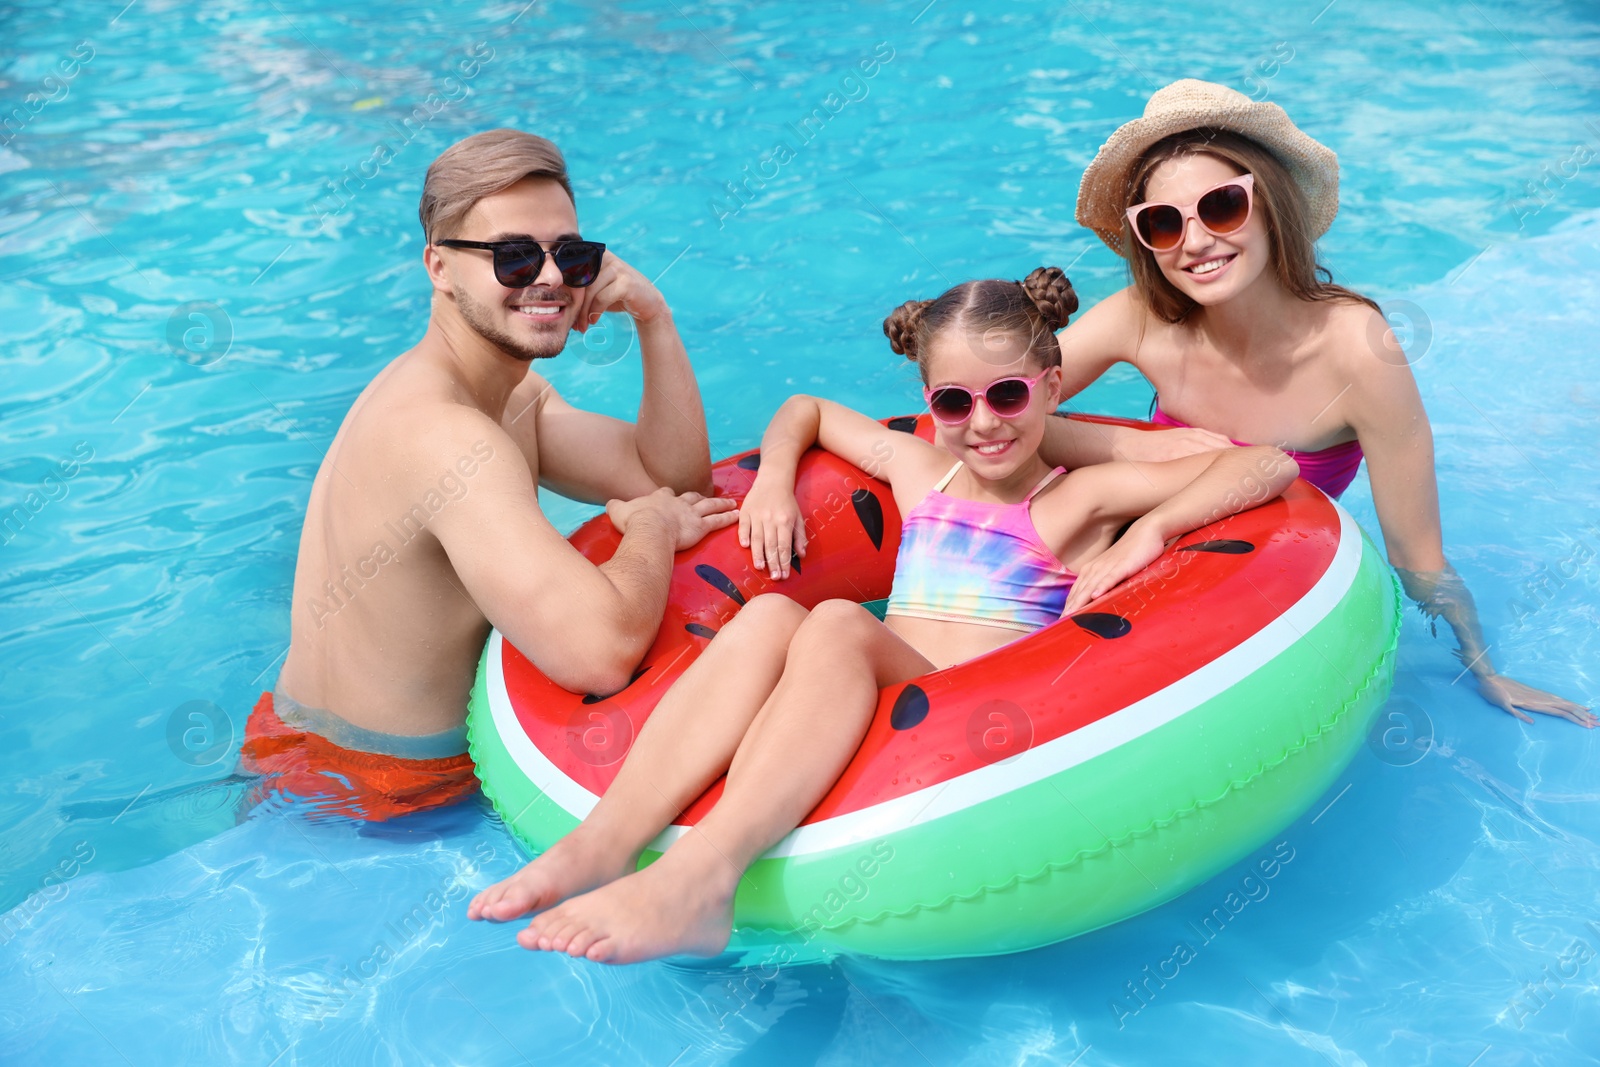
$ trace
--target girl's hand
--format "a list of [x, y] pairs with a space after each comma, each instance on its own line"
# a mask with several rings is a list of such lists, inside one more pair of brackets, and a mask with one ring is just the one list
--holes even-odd
[[773, 580], [782, 580], [790, 575], [792, 558], [803, 558], [806, 552], [806, 536], [804, 522], [792, 487], [780, 484], [778, 479], [764, 479], [759, 472], [739, 511], [740, 545], [751, 549], [753, 565], [757, 570], [766, 569]]
[[1157, 532], [1136, 522], [1117, 542], [1083, 566], [1072, 588], [1062, 614], [1065, 618], [1106, 593], [1123, 581], [1155, 561], [1166, 547]]

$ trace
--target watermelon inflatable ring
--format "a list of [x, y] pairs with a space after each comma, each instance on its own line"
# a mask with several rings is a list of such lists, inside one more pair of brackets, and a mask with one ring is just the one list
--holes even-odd
[[[1166, 902], [1238, 862], [1299, 817], [1329, 788], [1362, 743], [1391, 686], [1401, 605], [1393, 575], [1352, 517], [1320, 491], [1299, 480], [1279, 499], [1180, 538], [1157, 562], [1083, 611], [973, 660], [887, 688], [853, 763], [805, 821], [751, 867], [736, 896], [733, 950], [784, 947], [784, 960], [846, 952], [911, 959], [1005, 953], [1045, 945], [1124, 919]], [[736, 527], [719, 531], [676, 559], [668, 607], [658, 637], [629, 686], [610, 695], [571, 693], [556, 686], [495, 631], [482, 657], [469, 709], [470, 746], [486, 795], [526, 850], [539, 853], [576, 825], [609, 786], [634, 736], [661, 696], [743, 604], [774, 585], [738, 545]], [[832, 455], [814, 449], [801, 462], [795, 492], [811, 535], [807, 557], [780, 590], [806, 606], [838, 597], [868, 604], [888, 596], [901, 523], [888, 487]], [[620, 538], [602, 515], [576, 530], [570, 541], [597, 564], [610, 557]], [[717, 493], [741, 498], [753, 481], [758, 452], [716, 464]], [[717, 801], [720, 780], [664, 830], [641, 861], [650, 862]], [[891, 427], [932, 439], [927, 415], [888, 420]]]

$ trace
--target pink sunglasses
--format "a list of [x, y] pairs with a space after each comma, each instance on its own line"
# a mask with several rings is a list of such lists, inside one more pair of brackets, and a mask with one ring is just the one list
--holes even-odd
[[977, 398], [980, 394], [994, 416], [1004, 419], [1015, 418], [1027, 410], [1031, 404], [1034, 386], [1047, 372], [1031, 377], [1018, 376], [999, 379], [990, 383], [979, 395], [964, 386], [950, 385], [924, 390], [924, 397], [934, 418], [945, 425], [962, 425], [971, 418], [976, 408]]
[[1209, 188], [1194, 203], [1184, 206], [1161, 202], [1146, 202], [1127, 208], [1126, 215], [1133, 233], [1140, 243], [1152, 251], [1163, 252], [1175, 248], [1183, 241], [1187, 220], [1194, 217], [1203, 229], [1214, 236], [1226, 236], [1241, 229], [1250, 218], [1253, 207], [1253, 175], [1248, 173]]

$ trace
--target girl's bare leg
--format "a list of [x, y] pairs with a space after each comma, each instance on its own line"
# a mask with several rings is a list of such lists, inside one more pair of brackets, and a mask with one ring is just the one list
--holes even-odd
[[935, 669], [929, 661], [860, 606], [846, 601], [819, 604], [795, 633], [781, 679], [734, 756], [723, 796], [712, 811], [653, 865], [570, 900], [536, 918], [518, 938], [520, 944], [608, 962], [631, 962], [679, 953], [714, 954], [725, 948], [731, 931], [733, 896], [746, 867], [797, 825], [826, 794], [855, 753], [874, 713], [880, 689]]
[[770, 594], [756, 597], [737, 614], [671, 688], [642, 727], [612, 785], [580, 825], [513, 876], [481, 891], [469, 905], [468, 918], [504, 921], [547, 908], [568, 897], [632, 872], [644, 847], [727, 768], [739, 743], [781, 676], [790, 642], [808, 612], [785, 596]]

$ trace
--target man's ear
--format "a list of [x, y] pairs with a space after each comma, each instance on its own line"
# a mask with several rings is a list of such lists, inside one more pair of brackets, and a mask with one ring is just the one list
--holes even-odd
[[434, 290], [440, 294], [453, 297], [453, 288], [442, 253], [438, 247], [430, 243], [424, 247], [423, 255], [424, 265]]

